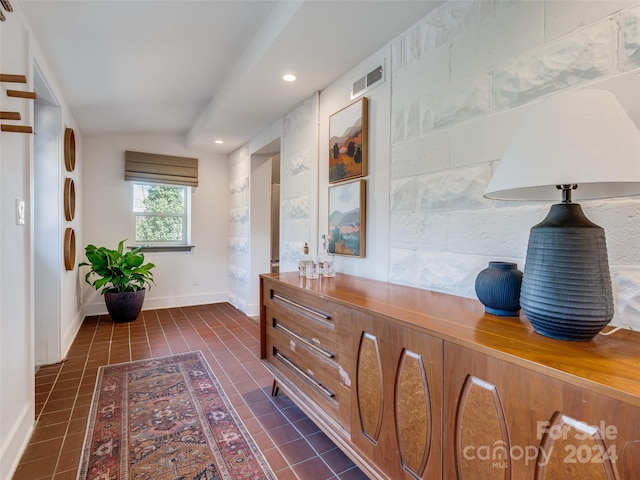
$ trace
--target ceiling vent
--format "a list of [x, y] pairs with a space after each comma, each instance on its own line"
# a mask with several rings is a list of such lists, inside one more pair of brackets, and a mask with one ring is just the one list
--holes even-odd
[[376, 86], [383, 83], [385, 79], [383, 65], [378, 65], [366, 74], [352, 83], [351, 96], [351, 100], [352, 100], [362, 95]]

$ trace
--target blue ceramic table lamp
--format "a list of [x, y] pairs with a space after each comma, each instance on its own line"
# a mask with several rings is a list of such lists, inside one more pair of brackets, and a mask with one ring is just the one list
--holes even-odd
[[587, 219], [580, 205], [572, 200], [627, 196], [640, 193], [640, 132], [611, 92], [599, 90], [580, 90], [558, 95], [531, 106], [524, 116], [505, 152], [485, 192], [485, 197], [503, 200], [562, 200], [553, 206], [546, 218], [531, 229], [522, 282], [520, 300], [521, 307], [536, 332], [552, 338], [575, 341], [589, 341], [612, 320], [614, 309], [604, 230]]

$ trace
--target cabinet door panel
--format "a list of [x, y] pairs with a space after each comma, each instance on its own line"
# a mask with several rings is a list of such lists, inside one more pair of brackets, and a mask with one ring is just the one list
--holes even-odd
[[379, 340], [375, 335], [366, 332], [361, 335], [357, 358], [357, 402], [362, 433], [375, 445], [378, 441], [382, 422], [383, 404], [382, 364], [380, 355]]
[[615, 449], [607, 451], [603, 436], [606, 432], [602, 432], [596, 427], [590, 426], [565, 415], [557, 413], [550, 423], [549, 427], [543, 435], [536, 465], [536, 479], [561, 480], [567, 478], [578, 478], [588, 480], [615, 480], [613, 462], [615, 454]]
[[359, 339], [354, 345], [355, 357], [353, 366], [357, 385], [352, 390], [356, 396], [352, 404], [354, 422], [351, 430], [353, 442], [362, 454], [376, 464], [382, 477], [392, 479], [441, 478], [442, 379], [442, 341], [433, 337], [370, 315], [354, 314], [354, 338]]
[[597, 480], [623, 479], [634, 480], [640, 471], [640, 458], [637, 443], [640, 439], [640, 408], [593, 392], [584, 388], [445, 341], [444, 352], [444, 385], [443, 478], [472, 479], [501, 478], [519, 480], [556, 480], [574, 478]]
[[430, 452], [433, 422], [429, 386], [423, 357], [418, 353], [406, 349], [402, 352], [396, 377], [395, 400], [395, 420], [401, 464], [404, 469], [412, 473], [418, 478], [422, 476], [426, 467]]
[[[463, 478], [479, 478], [506, 479], [510, 478], [511, 465], [509, 452], [510, 448], [505, 416], [496, 386], [469, 374], [465, 380], [457, 406], [456, 431], [456, 462], [459, 474]], [[490, 453], [493, 462], [479, 462], [475, 460], [479, 457]], [[468, 448], [475, 445], [492, 447], [486, 450]], [[496, 468], [496, 463], [500, 463], [500, 467]]]

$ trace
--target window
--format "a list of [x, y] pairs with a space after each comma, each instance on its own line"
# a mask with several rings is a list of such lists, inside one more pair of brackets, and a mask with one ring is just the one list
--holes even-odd
[[188, 245], [190, 240], [190, 207], [191, 187], [178, 185], [167, 185], [150, 183], [132, 182], [133, 226], [135, 242], [139, 244], [155, 246]]

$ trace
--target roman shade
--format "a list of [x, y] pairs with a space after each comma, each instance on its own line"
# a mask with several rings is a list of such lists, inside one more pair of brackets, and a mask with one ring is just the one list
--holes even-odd
[[193, 158], [164, 155], [130, 151], [125, 151], [125, 180], [193, 186], [198, 186], [198, 158]]

